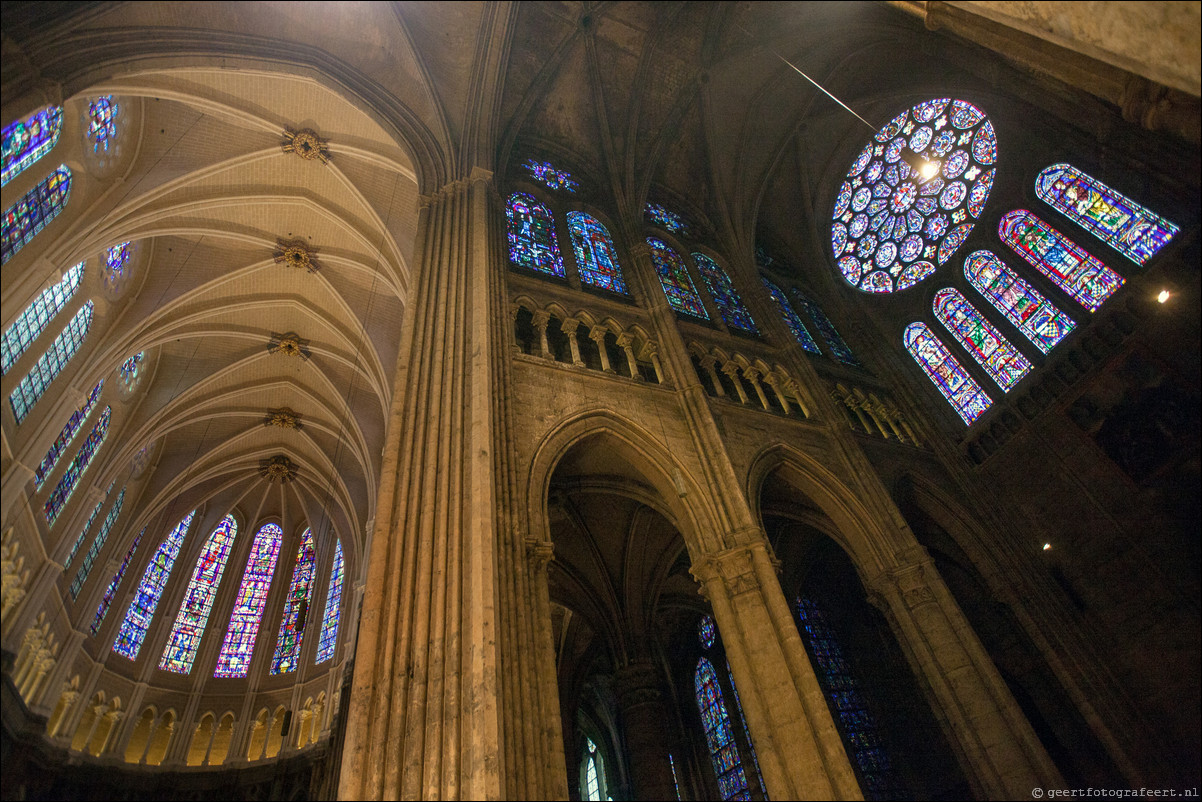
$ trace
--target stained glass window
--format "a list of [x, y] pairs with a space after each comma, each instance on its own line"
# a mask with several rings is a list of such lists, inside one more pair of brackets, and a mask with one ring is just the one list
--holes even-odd
[[81, 262], [68, 270], [58, 283], [42, 292], [4, 333], [2, 339], [2, 356], [0, 356], [0, 374], [6, 374], [13, 365], [41, 334], [52, 319], [61, 311], [77, 290], [83, 274], [85, 263]]
[[[875, 135], [853, 163], [837, 193], [832, 217], [831, 240], [834, 258], [845, 280], [865, 292], [886, 293], [908, 288], [933, 273], [938, 265], [943, 265], [964, 242], [982, 212], [994, 180], [997, 145], [993, 126], [980, 109], [966, 101], [943, 98], [924, 102], [898, 115]], [[924, 182], [900, 156], [905, 148], [940, 166], [939, 174]]]
[[146, 633], [152, 621], [159, 601], [196, 511], [194, 509], [178, 523], [159, 546], [147, 567], [124, 619], [113, 648], [115, 652], [131, 660], [136, 659]]
[[809, 316], [816, 326], [821, 336], [836, 359], [846, 364], [859, 367], [860, 363], [835, 328], [820, 306], [795, 287], [790, 289], [793, 298]]
[[733, 733], [716, 672], [709, 660], [702, 656], [698, 662], [694, 679], [696, 698], [705, 731], [707, 744], [722, 800], [750, 800], [750, 792]]
[[651, 257], [669, 304], [677, 311], [703, 319], [709, 319], [703, 303], [688, 272], [687, 267], [681, 256], [659, 239], [648, 237], [647, 242], [651, 249]]
[[728, 326], [753, 333], [759, 333], [754, 321], [746, 308], [725, 271], [715, 262], [705, 254], [697, 252], [692, 255], [705, 283], [718, 307], [723, 320]]
[[607, 229], [593, 217], [583, 212], [575, 211], [567, 213], [568, 226], [580, 275], [582, 282], [622, 294], [628, 294], [613, 241]]
[[0, 186], [5, 185], [13, 178], [37, 161], [54, 147], [61, 133], [62, 115], [62, 107], [52, 106], [36, 112], [21, 120], [4, 127], [2, 135], [2, 178]]
[[95, 99], [89, 104], [88, 117], [89, 122], [87, 135], [93, 144], [93, 149], [96, 153], [107, 152], [116, 136], [116, 118], [119, 108], [112, 95], [105, 95]]
[[330, 579], [326, 605], [321, 630], [317, 655], [315, 663], [319, 664], [333, 657], [337, 640], [337, 634], [340, 618], [340, 601], [343, 582], [344, 566], [343, 554], [340, 541], [337, 541]]
[[126, 571], [146, 530], [145, 526], [134, 540], [122, 562], [105, 591], [96, 612], [93, 623], [90, 628], [90, 634], [94, 636], [98, 631], [110, 607]]
[[509, 199], [506, 208], [508, 223], [509, 257], [513, 263], [541, 272], [562, 277], [566, 275], [563, 260], [558, 247], [553, 216], [548, 208], [526, 193], [514, 193]]
[[1027, 337], [1045, 355], [1076, 326], [1073, 321], [1001, 262], [996, 255], [987, 250], [980, 250], [969, 255], [964, 264], [964, 273], [970, 284]]
[[548, 162], [542, 162], [531, 159], [527, 159], [522, 166], [528, 171], [531, 176], [551, 189], [556, 190], [564, 190], [575, 193], [579, 187], [578, 182], [574, 180], [568, 172], [556, 168]]
[[77, 599], [96, 559], [103, 547], [112, 528], [122, 509], [125, 492], [123, 488], [105, 518], [93, 542], [85, 556], [70, 587], [70, 593], [73, 601]]
[[586, 737], [585, 793], [583, 798], [592, 802], [603, 802], [604, 798], [601, 793], [600, 775], [598, 769], [598, 764], [600, 757], [597, 747], [591, 739]]
[[866, 798], [875, 800], [909, 798], [900, 782], [884, 744], [879, 725], [866, 703], [833, 631], [818, 606], [807, 598], [797, 598], [797, 609], [802, 635], [815, 664], [819, 681], [827, 696], [832, 713], [841, 732], [848, 752], [862, 779]]
[[1142, 265], [1166, 244], [1180, 230], [1177, 226], [1088, 175], [1067, 164], [1061, 163], [1048, 167], [1038, 176], [1035, 186], [1037, 196], [1100, 239], [1118, 250], [1131, 260]]
[[933, 310], [937, 319], [943, 324], [1004, 391], [1009, 392], [1032, 368], [1031, 363], [954, 288], [946, 288], [936, 293], [933, 303]]
[[237, 523], [231, 515], [226, 515], [210, 535], [200, 555], [159, 664], [159, 669], [182, 674], [189, 674], [205, 629], [230, 551], [237, 533]]
[[656, 203], [647, 203], [645, 207], [645, 214], [648, 221], [669, 232], [687, 234], [689, 229], [687, 222], [679, 215]]
[[137, 382], [140, 371], [140, 367], [144, 357], [144, 352], [140, 352], [135, 355], [125, 360], [119, 368], [119, 376], [124, 387], [127, 391], [133, 389]]
[[63, 453], [70, 444], [83, 423], [88, 417], [98, 401], [103, 385], [102, 379], [93, 389], [82, 407], [73, 412], [71, 416], [35, 471], [35, 489], [39, 490]]
[[87, 521], [77, 536], [64, 563], [64, 574], [68, 571], [71, 564], [75, 556], [102, 510], [107, 498], [115, 485], [115, 480], [110, 486], [104, 497], [96, 504]]
[[711, 616], [705, 615], [700, 619], [698, 626], [698, 635], [701, 645], [705, 648], [712, 648], [716, 642], [716, 628], [714, 620]]
[[87, 301], [76, 314], [10, 395], [10, 404], [17, 423], [20, 424], [61, 370], [77, 351], [89, 331], [93, 316], [93, 301]]
[[106, 407], [101, 414], [99, 419], [78, 451], [75, 457], [65, 471], [59, 482], [44, 504], [44, 516], [49, 526], [53, 525], [62, 511], [79, 481], [90, 465], [96, 453], [104, 442], [111, 415], [111, 407]]
[[2, 230], [2, 244], [0, 248], [0, 264], [5, 263], [60, 213], [68, 202], [71, 182], [71, 171], [63, 164], [5, 212]]
[[767, 799], [766, 791], [758, 761], [758, 757], [752, 740], [736, 685], [733, 680], [733, 676], [728, 661], [726, 665], [727, 676], [730, 681], [730, 686], [749, 751], [755, 773], [760, 789], [764, 791], [764, 798]]
[[767, 278], [760, 276], [763, 284], [777, 305], [781, 317], [803, 349], [812, 353], [819, 354], [820, 350], [816, 343], [805, 327], [803, 322], [793, 309], [782, 290]]
[[1123, 278], [1038, 217], [1026, 210], [1015, 210], [1004, 215], [999, 224], [998, 234], [1013, 250], [1051, 280], [1072, 298], [1090, 311], [1096, 311], [1124, 282]]
[[275, 675], [294, 670], [298, 664], [304, 629], [307, 622], [315, 575], [315, 545], [311, 530], [305, 529], [298, 553], [278, 636], [270, 674]]
[[243, 677], [247, 675], [282, 541], [283, 531], [280, 526], [270, 523], [261, 527], [254, 540], [219, 657], [214, 676], [222, 678]]
[[105, 262], [103, 269], [103, 280], [106, 287], [112, 291], [116, 291], [125, 275], [126, 266], [132, 255], [132, 243], [127, 241], [111, 247], [106, 251]]
[[929, 378], [968, 425], [972, 423], [991, 405], [991, 400], [962, 367], [924, 322], [914, 322], [907, 327], [904, 334], [904, 345]]

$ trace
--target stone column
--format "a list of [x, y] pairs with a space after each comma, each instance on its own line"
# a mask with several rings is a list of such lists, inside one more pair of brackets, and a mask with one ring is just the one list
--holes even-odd
[[724, 388], [715, 369], [717, 359], [710, 354], [700, 359], [702, 365], [709, 375], [714, 388], [718, 397], [726, 397], [726, 393]]
[[752, 385], [764, 410], [770, 410], [771, 406], [763, 390], [762, 386], [759, 382], [759, 370], [749, 366], [742, 370], [743, 374]]
[[953, 747], [957, 750], [967, 776], [984, 798], [1029, 798], [1032, 788], [1063, 787], [1064, 782], [985, 651], [922, 546], [913, 546], [900, 555], [901, 565], [869, 579], [870, 600], [887, 615], [916, 672], [922, 676], [937, 709], [942, 711]]
[[781, 387], [783, 381], [781, 377], [773, 373], [769, 373], [764, 376], [764, 382], [768, 384], [778, 399], [785, 414], [790, 415], [791, 413], [790, 406], [785, 393]]
[[722, 369], [731, 379], [734, 387], [739, 398], [740, 403], [747, 405], [749, 400], [738, 376], [739, 367], [733, 362], [728, 362]]
[[651, 362], [657, 377], [657, 381], [660, 385], [665, 383], [663, 368], [659, 358], [658, 351], [654, 343], [648, 343], [646, 349], [647, 357]]
[[671, 715], [666, 704], [661, 680], [653, 664], [649, 662], [635, 662], [616, 671], [614, 687], [618, 697], [634, 796], [639, 799], [672, 799], [675, 795], [675, 787], [669, 762], [669, 745], [672, 741], [672, 735], [667, 726]]
[[623, 350], [626, 356], [629, 376], [636, 380], [641, 378], [637, 366], [637, 361], [633, 349], [633, 338], [628, 334], [623, 333], [617, 339], [617, 343]]
[[561, 330], [568, 339], [573, 364], [578, 367], [584, 367], [585, 365], [580, 353], [579, 346], [576, 336], [576, 331], [580, 324], [578, 320], [571, 318], [567, 318], [562, 322]]
[[541, 310], [536, 312], [532, 316], [532, 322], [539, 334], [540, 355], [546, 359], [550, 359], [551, 355], [550, 348], [547, 336], [547, 326], [551, 317], [548, 312]]
[[589, 338], [596, 343], [603, 371], [613, 373], [615, 372], [610, 363], [607, 350], [604, 341], [604, 337], [609, 332], [602, 326], [594, 326], [589, 333]]

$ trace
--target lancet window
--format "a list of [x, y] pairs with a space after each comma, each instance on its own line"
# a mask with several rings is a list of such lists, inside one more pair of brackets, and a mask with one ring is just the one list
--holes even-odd
[[277, 524], [269, 523], [261, 527], [255, 537], [235, 602], [233, 611], [213, 676], [221, 678], [244, 677], [249, 669], [255, 644], [282, 541], [283, 531]]
[[1072, 320], [1005, 265], [991, 251], [981, 250], [969, 255], [964, 264], [964, 274], [970, 284], [1000, 312], [1042, 352], [1046, 354], [1076, 326]]
[[1032, 368], [1031, 363], [954, 288], [946, 288], [936, 293], [933, 302], [933, 310], [936, 317], [1001, 388], [1008, 393]]
[[591, 215], [577, 210], [567, 214], [568, 225], [581, 282], [625, 295], [629, 294], [619, 263], [615, 246], [607, 229]]
[[146, 530], [145, 526], [135, 538], [123, 560], [106, 589], [98, 606], [94, 619], [90, 628], [90, 635], [96, 635], [110, 607], [127, 569]]
[[64, 574], [68, 570], [75, 556], [102, 510], [107, 499], [115, 485], [115, 480], [107, 490], [104, 497], [94, 507], [87, 521], [77, 536], [64, 563]]
[[159, 601], [196, 511], [194, 509], [178, 523], [159, 546], [147, 567], [138, 588], [124, 619], [113, 649], [117, 653], [131, 660], [136, 659], [145, 635], [151, 624]]
[[860, 367], [861, 365], [820, 306], [795, 287], [790, 287], [790, 295], [806, 313], [814, 323], [820, 335], [835, 358], [839, 361], [852, 366]]
[[56, 465], [58, 460], [70, 444], [84, 422], [88, 418], [98, 401], [103, 387], [103, 379], [96, 384], [83, 405], [73, 413], [35, 471], [35, 489], [40, 489]]
[[33, 113], [28, 116], [5, 127], [2, 134], [2, 178], [0, 186], [5, 185], [51, 150], [57, 142], [61, 132], [63, 111], [60, 106], [51, 106]]
[[123, 488], [105, 518], [90, 548], [85, 554], [81, 565], [69, 589], [73, 601], [77, 599], [81, 590], [87, 579], [91, 569], [122, 509], [125, 492]]
[[89, 330], [93, 319], [93, 301], [88, 301], [76, 314], [10, 395], [10, 404], [17, 423], [21, 423], [48, 387], [78, 350]]
[[50, 322], [66, 305], [78, 289], [84, 270], [85, 263], [81, 262], [68, 270], [57, 284], [43, 291], [22, 313], [17, 319], [3, 334], [0, 373], [5, 374], [42, 333]]
[[506, 206], [508, 225], [509, 257], [513, 263], [539, 272], [560, 277], [565, 277], [564, 263], [558, 247], [554, 219], [550, 210], [529, 194], [518, 192], [510, 196]]
[[1067, 294], [1091, 312], [1095, 311], [1124, 283], [1124, 279], [1067, 237], [1027, 210], [1015, 210], [1004, 215], [999, 223], [998, 235], [1016, 253], [1051, 280]]
[[111, 407], [106, 407], [59, 482], [44, 504], [44, 516], [48, 526], [53, 526], [69, 499], [79, 480], [90, 465], [96, 453], [104, 442], [111, 416]]
[[286, 602], [270, 671], [272, 675], [290, 672], [297, 667], [315, 578], [315, 543], [310, 529], [305, 529], [297, 556], [295, 567]]
[[699, 658], [694, 677], [695, 695], [705, 731], [707, 744], [722, 800], [750, 800], [750, 793], [716, 671], [705, 656]]
[[343, 581], [344, 561], [340, 540], [336, 542], [335, 553], [331, 572], [326, 604], [315, 663], [319, 664], [333, 657], [335, 649], [340, 618], [340, 604]]
[[762, 283], [777, 306], [782, 319], [803, 349], [815, 354], [822, 353], [802, 321], [792, 307], [784, 293], [778, 286], [765, 277], [761, 276]]
[[903, 339], [904, 346], [949, 403], [967, 424], [971, 424], [989, 407], [992, 401], [966, 371], [925, 323], [915, 321], [906, 328]]
[[36, 186], [5, 212], [0, 248], [0, 264], [6, 263], [14, 255], [61, 212], [68, 202], [71, 183], [71, 171], [63, 164]]
[[754, 321], [726, 273], [714, 260], [702, 253], [695, 251], [692, 255], [705, 284], [718, 307], [724, 323], [729, 327], [753, 333], [759, 333]]
[[685, 262], [678, 253], [662, 241], [650, 236], [646, 241], [651, 250], [651, 258], [667, 299], [674, 310], [694, 317], [708, 320], [709, 316], [690, 276]]
[[183, 674], [189, 673], [203, 635], [231, 548], [237, 533], [237, 525], [232, 515], [226, 515], [210, 535], [198, 560], [162, 657], [158, 669]]

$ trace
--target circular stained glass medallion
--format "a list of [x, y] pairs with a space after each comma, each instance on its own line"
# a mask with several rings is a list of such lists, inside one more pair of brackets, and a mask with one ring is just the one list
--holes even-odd
[[716, 630], [715, 623], [712, 617], [708, 615], [704, 615], [700, 620], [698, 626], [698, 633], [699, 639], [703, 647], [707, 649], [713, 647], [716, 641]]
[[[982, 212], [993, 181], [997, 150], [995, 131], [983, 111], [967, 101], [943, 98], [923, 102], [892, 119], [861, 152], [841, 184], [834, 206], [831, 241], [835, 259], [845, 280], [865, 292], [887, 293], [913, 286], [947, 262], [964, 241]], [[923, 183], [899, 157], [905, 144], [927, 160], [940, 160], [940, 174]]]

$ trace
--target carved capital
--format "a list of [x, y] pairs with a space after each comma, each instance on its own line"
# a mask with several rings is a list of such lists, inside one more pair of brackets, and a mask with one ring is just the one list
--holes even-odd
[[574, 318], [567, 318], [562, 321], [561, 330], [563, 333], [570, 336], [574, 334], [577, 329], [580, 325], [580, 321]]
[[545, 571], [554, 557], [554, 548], [553, 543], [535, 538], [527, 538], [525, 541], [527, 561], [532, 571], [538, 573]]
[[620, 707], [625, 710], [649, 703], [660, 703], [664, 697], [662, 689], [662, 683], [658, 672], [652, 664], [645, 662], [635, 662], [615, 671], [615, 686]]
[[760, 585], [755, 574], [753, 548], [749, 546], [741, 546], [706, 556], [695, 562], [690, 572], [702, 584], [702, 592], [708, 599], [712, 592], [720, 586], [730, 598], [757, 590]]
[[532, 315], [532, 321], [533, 325], [541, 329], [545, 328], [549, 322], [550, 318], [550, 313], [544, 310], [534, 311]]
[[627, 333], [623, 333], [617, 336], [616, 341], [618, 346], [624, 349], [632, 346], [634, 341], [633, 336]]
[[590, 339], [596, 342], [600, 345], [603, 341], [605, 336], [610, 331], [604, 326], [598, 325], [591, 328], [588, 335]]

